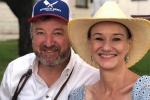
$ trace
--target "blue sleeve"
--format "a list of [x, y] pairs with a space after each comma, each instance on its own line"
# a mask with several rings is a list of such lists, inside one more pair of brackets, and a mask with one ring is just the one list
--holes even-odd
[[131, 100], [150, 100], [150, 76], [143, 76], [139, 78], [133, 88], [132, 94], [132, 98], [134, 98]]
[[86, 87], [82, 86], [72, 91], [71, 92], [69, 95], [68, 100], [84, 100], [84, 96], [85, 88]]

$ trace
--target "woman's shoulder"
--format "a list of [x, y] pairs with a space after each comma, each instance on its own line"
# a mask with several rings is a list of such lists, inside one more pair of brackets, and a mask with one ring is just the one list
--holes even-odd
[[69, 100], [83, 100], [84, 96], [85, 88], [85, 86], [82, 86], [70, 92], [68, 99]]
[[150, 100], [150, 76], [141, 76], [136, 82], [133, 88], [132, 95], [133, 93], [132, 97], [133, 95], [133, 100]]

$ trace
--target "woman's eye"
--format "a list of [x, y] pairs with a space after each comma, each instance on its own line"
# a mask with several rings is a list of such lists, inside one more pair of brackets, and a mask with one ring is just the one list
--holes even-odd
[[121, 38], [114, 38], [111, 40], [116, 41], [121, 41]]
[[96, 37], [95, 40], [103, 41], [105, 39], [98, 37]]

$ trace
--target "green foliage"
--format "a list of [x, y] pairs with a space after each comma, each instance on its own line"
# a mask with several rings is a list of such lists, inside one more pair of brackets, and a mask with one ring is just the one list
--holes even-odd
[[0, 79], [1, 81], [4, 72], [9, 62], [16, 58], [17, 56], [18, 58], [18, 53], [17, 40], [10, 40], [8, 41], [0, 41]]
[[145, 55], [143, 59], [141, 60], [136, 64], [132, 67], [130, 69], [136, 73], [140, 75], [150, 75], [150, 49], [149, 52]]

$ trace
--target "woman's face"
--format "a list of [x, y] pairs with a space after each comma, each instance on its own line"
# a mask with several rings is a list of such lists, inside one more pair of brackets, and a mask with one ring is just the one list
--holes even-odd
[[124, 61], [126, 55], [128, 54], [130, 45], [130, 39], [128, 39], [128, 35], [126, 28], [122, 25], [118, 23], [112, 22], [101, 22], [94, 25], [94, 26], [91, 30], [91, 35], [89, 41], [89, 46], [91, 50], [93, 58], [99, 66], [103, 69], [112, 69], [117, 67], [124, 66], [126, 62], [125, 63], [125, 59]]

